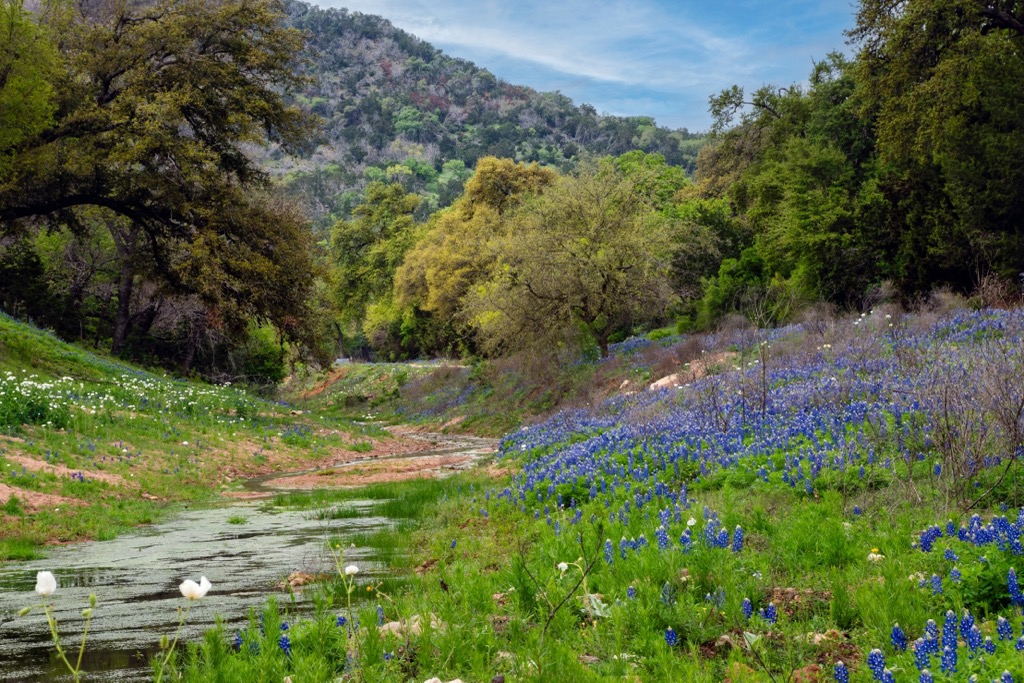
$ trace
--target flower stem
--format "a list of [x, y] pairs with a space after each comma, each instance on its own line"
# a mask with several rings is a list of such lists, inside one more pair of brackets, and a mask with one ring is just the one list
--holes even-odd
[[154, 683], [162, 683], [164, 670], [172, 655], [181, 633], [184, 624], [192, 606], [192, 601], [190, 600], [186, 609], [181, 612], [181, 617], [173, 640], [168, 650], [160, 663], [154, 678]]
[[[56, 618], [53, 616], [51, 606], [47, 605], [43, 605], [44, 610], [50, 630], [52, 639], [54, 643], [56, 651], [74, 678], [75, 683], [79, 683], [80, 679], [80, 675], [79, 670], [71, 665], [62, 646], [58, 632]], [[83, 636], [83, 647], [84, 645], [84, 634]]]
[[86, 619], [80, 645], [76, 666], [76, 671], [80, 671], [86, 643], [89, 628], [93, 614], [93, 608], [89, 607]]

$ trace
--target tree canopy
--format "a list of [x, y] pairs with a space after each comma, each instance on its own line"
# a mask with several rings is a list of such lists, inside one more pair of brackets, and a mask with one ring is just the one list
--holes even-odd
[[[0, 145], [0, 234], [20, 234], [41, 222], [82, 235], [91, 229], [93, 209], [106, 211], [105, 226], [127, 225], [138, 232], [124, 258], [148, 260], [147, 274], [163, 292], [199, 297], [207, 311], [206, 320], [228, 333], [243, 334], [251, 319], [269, 320], [290, 337], [303, 333], [302, 320], [313, 278], [308, 222], [282, 201], [267, 194], [269, 179], [247, 152], [248, 147], [269, 142], [296, 149], [309, 135], [311, 119], [286, 101], [283, 94], [300, 83], [294, 58], [302, 46], [301, 34], [282, 25], [282, 5], [274, 0], [160, 0], [150, 3], [110, 0], [75, 5], [55, 3], [32, 15], [7, 0], [0, 28], [15, 38], [0, 51], [0, 114], [5, 124]], [[32, 97], [18, 96], [28, 85], [38, 86]], [[140, 273], [125, 271], [120, 278], [134, 278]]]

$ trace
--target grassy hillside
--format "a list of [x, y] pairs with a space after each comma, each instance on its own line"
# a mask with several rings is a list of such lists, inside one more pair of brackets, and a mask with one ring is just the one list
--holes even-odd
[[110, 537], [133, 525], [151, 522], [176, 503], [214, 500], [221, 491], [231, 491], [244, 476], [314, 465], [350, 449], [366, 449], [370, 441], [387, 436], [377, 428], [348, 421], [293, 414], [292, 408], [260, 400], [236, 388], [172, 379], [104, 358], [59, 341], [50, 334], [0, 315], [0, 534], [0, 559], [32, 556], [43, 543]]

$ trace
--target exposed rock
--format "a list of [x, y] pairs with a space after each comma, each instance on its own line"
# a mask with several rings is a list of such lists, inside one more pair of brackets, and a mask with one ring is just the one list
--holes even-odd
[[[420, 615], [413, 615], [410, 619], [403, 621], [393, 621], [385, 623], [378, 628], [379, 632], [383, 634], [392, 633], [401, 636], [408, 634], [414, 636], [418, 636], [422, 633], [423, 627]], [[435, 616], [432, 612], [429, 617], [431, 630], [444, 630], [446, 625]]]
[[677, 388], [684, 383], [683, 378], [681, 373], [674, 373], [656, 381], [649, 385], [649, 390], [652, 391]]

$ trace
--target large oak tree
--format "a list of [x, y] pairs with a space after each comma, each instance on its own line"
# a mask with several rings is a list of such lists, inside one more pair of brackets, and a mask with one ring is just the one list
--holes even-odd
[[[297, 334], [313, 280], [308, 228], [303, 219], [268, 193], [269, 179], [246, 153], [246, 146], [271, 142], [296, 150], [309, 133], [310, 119], [284, 99], [285, 92], [300, 83], [294, 61], [302, 46], [302, 35], [282, 25], [282, 5], [274, 0], [100, 0], [69, 5], [56, 2], [34, 14], [35, 32], [47, 36], [56, 62], [47, 82], [52, 93], [52, 117], [0, 149], [0, 236], [45, 219], [50, 226], [83, 229], [82, 209], [96, 206], [121, 219], [108, 223], [132, 231], [131, 250], [125, 250], [125, 260], [139, 256], [128, 251], [144, 249], [153, 274], [169, 292], [200, 296], [214, 325], [239, 333], [252, 318], [271, 321], [286, 333]], [[5, 58], [23, 73], [30, 73], [31, 50]], [[115, 329], [114, 350], [124, 341], [124, 320]], [[126, 313], [131, 281], [121, 283], [124, 291]], [[135, 277], [128, 267], [123, 277]]]

